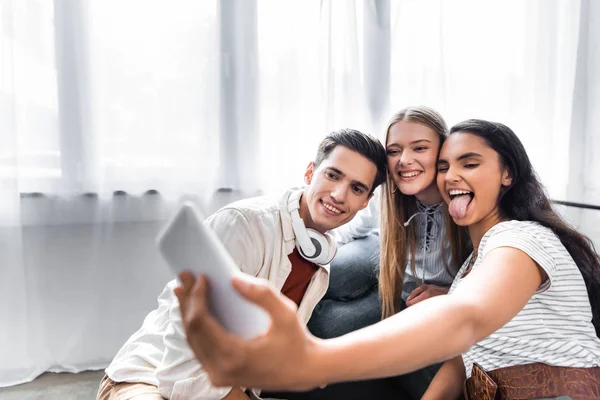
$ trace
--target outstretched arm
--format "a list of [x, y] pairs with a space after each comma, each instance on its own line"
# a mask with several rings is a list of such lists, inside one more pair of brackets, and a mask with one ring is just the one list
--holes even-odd
[[325, 383], [400, 375], [457, 356], [510, 321], [525, 305], [543, 280], [543, 272], [528, 255], [514, 248], [502, 247], [489, 251], [479, 266], [466, 277], [452, 294], [428, 299], [374, 325], [332, 340], [320, 340], [312, 337], [297, 319], [293, 305], [267, 284], [238, 279], [233, 283], [243, 296], [265, 308], [271, 315], [272, 325], [265, 335], [250, 341], [245, 341], [225, 331], [209, 313], [205, 300], [207, 287], [205, 278], [194, 282], [192, 275], [182, 276], [183, 287], [177, 289], [189, 342], [196, 355], [204, 364], [211, 380], [218, 385], [238, 385], [271, 389], [306, 389]]

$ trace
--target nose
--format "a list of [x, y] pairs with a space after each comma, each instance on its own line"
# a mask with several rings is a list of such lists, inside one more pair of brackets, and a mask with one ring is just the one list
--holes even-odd
[[444, 179], [447, 183], [455, 183], [460, 181], [460, 177], [456, 172], [454, 168], [448, 167], [448, 169], [445, 174]]
[[413, 160], [413, 159], [411, 151], [406, 150], [401, 153], [399, 162], [401, 166], [406, 166], [411, 164]]
[[336, 184], [338, 185], [335, 185], [330, 194], [330, 196], [334, 202], [339, 203], [344, 203], [347, 195], [347, 189], [345, 185], [341, 184]]

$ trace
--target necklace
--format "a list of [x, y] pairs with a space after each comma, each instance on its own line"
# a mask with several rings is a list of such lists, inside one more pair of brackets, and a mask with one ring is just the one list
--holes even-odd
[[474, 265], [477, 259], [478, 255], [478, 253], [476, 249], [472, 254], [468, 264], [467, 271], [470, 271], [471, 269]]
[[470, 257], [468, 261], [467, 267], [461, 277], [461, 279], [468, 275], [469, 274], [477, 259], [478, 254], [477, 251], [478, 250], [474, 250]]

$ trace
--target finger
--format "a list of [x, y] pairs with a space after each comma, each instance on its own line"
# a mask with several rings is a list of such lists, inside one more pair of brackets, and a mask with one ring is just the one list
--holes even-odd
[[[186, 341], [189, 336], [187, 327], [189, 315], [189, 309], [188, 304], [190, 303], [191, 289], [188, 284], [187, 289], [183, 286], [179, 286], [174, 289], [174, 292], [178, 300], [181, 318], [184, 331], [184, 336], [186, 337]], [[205, 353], [202, 348], [195, 346], [191, 346], [191, 342], [190, 345], [194, 353], [199, 360], [205, 360], [206, 358]]]
[[240, 276], [232, 278], [232, 283], [234, 287], [243, 297], [265, 309], [273, 321], [287, 318], [291, 315], [296, 316], [295, 311], [296, 306], [294, 302], [283, 296], [274, 287], [263, 280], [247, 276]]
[[[208, 304], [208, 298], [209, 284], [206, 276], [200, 276], [196, 281], [190, 292], [182, 297], [184, 304], [184, 307], [180, 301], [180, 306], [182, 313], [183, 324], [185, 329], [188, 342], [194, 351], [200, 357], [223, 356], [235, 352], [240, 343], [239, 339], [225, 329], [215, 317], [211, 313]], [[216, 360], [206, 360], [213, 363]]]
[[411, 293], [407, 299], [406, 304], [407, 306], [411, 306], [417, 303], [419, 301], [415, 300], [420, 296], [426, 291], [426, 287], [424, 286], [420, 286], [411, 292]]
[[406, 300], [407, 304], [417, 295], [416, 290], [420, 289], [418, 288], [414, 290], [409, 294], [409, 295]]
[[423, 286], [419, 286], [411, 292], [407, 299], [407, 304], [408, 306], [408, 302], [417, 296], [425, 290]]
[[192, 272], [188, 271], [182, 271], [178, 276], [179, 281], [183, 287], [187, 290], [191, 290], [196, 280], [196, 278]]
[[208, 310], [206, 296], [208, 285], [205, 277], [201, 276], [197, 279], [190, 277], [185, 271], [178, 276], [182, 284], [183, 285], [173, 289], [179, 301], [179, 306], [184, 327], [187, 334], [187, 329], [191, 320], [195, 318], [202, 318], [204, 310]]
[[178, 277], [180, 285], [174, 289], [174, 293], [176, 296], [179, 302], [181, 314], [182, 316], [187, 313], [187, 309], [188, 299], [196, 279], [195, 279], [194, 275], [187, 271], [183, 271], [185, 272], [180, 273]]
[[200, 276], [192, 288], [188, 300], [188, 305], [189, 311], [184, 318], [187, 319], [187, 322], [193, 330], [206, 331], [209, 333], [215, 331], [219, 334], [226, 334], [226, 331], [210, 311], [208, 295], [209, 291], [209, 283], [206, 276]]
[[447, 294], [449, 290], [449, 287], [447, 286], [437, 286], [431, 285], [432, 295], [432, 296], [437, 295]]
[[182, 286], [179, 286], [174, 288], [174, 293], [177, 297], [180, 309], [181, 315], [183, 315], [186, 313], [187, 297], [187, 293], [185, 290]]
[[431, 293], [429, 291], [425, 290], [417, 296], [412, 299], [410, 303], [407, 301], [407, 306], [411, 306], [420, 302], [430, 297], [431, 297]]

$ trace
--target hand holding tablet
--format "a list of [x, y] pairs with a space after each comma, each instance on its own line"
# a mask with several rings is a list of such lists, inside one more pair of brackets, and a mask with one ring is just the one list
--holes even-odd
[[172, 271], [177, 275], [184, 271], [189, 271], [197, 275], [206, 275], [209, 283], [209, 305], [212, 313], [227, 330], [240, 336], [245, 339], [250, 339], [264, 333], [270, 325], [269, 315], [261, 308], [243, 298], [232, 286], [231, 281], [233, 277], [242, 273], [214, 232], [209, 229], [203, 222], [204, 218], [192, 203], [186, 202], [171, 219], [157, 238], [157, 244], [160, 252]]

